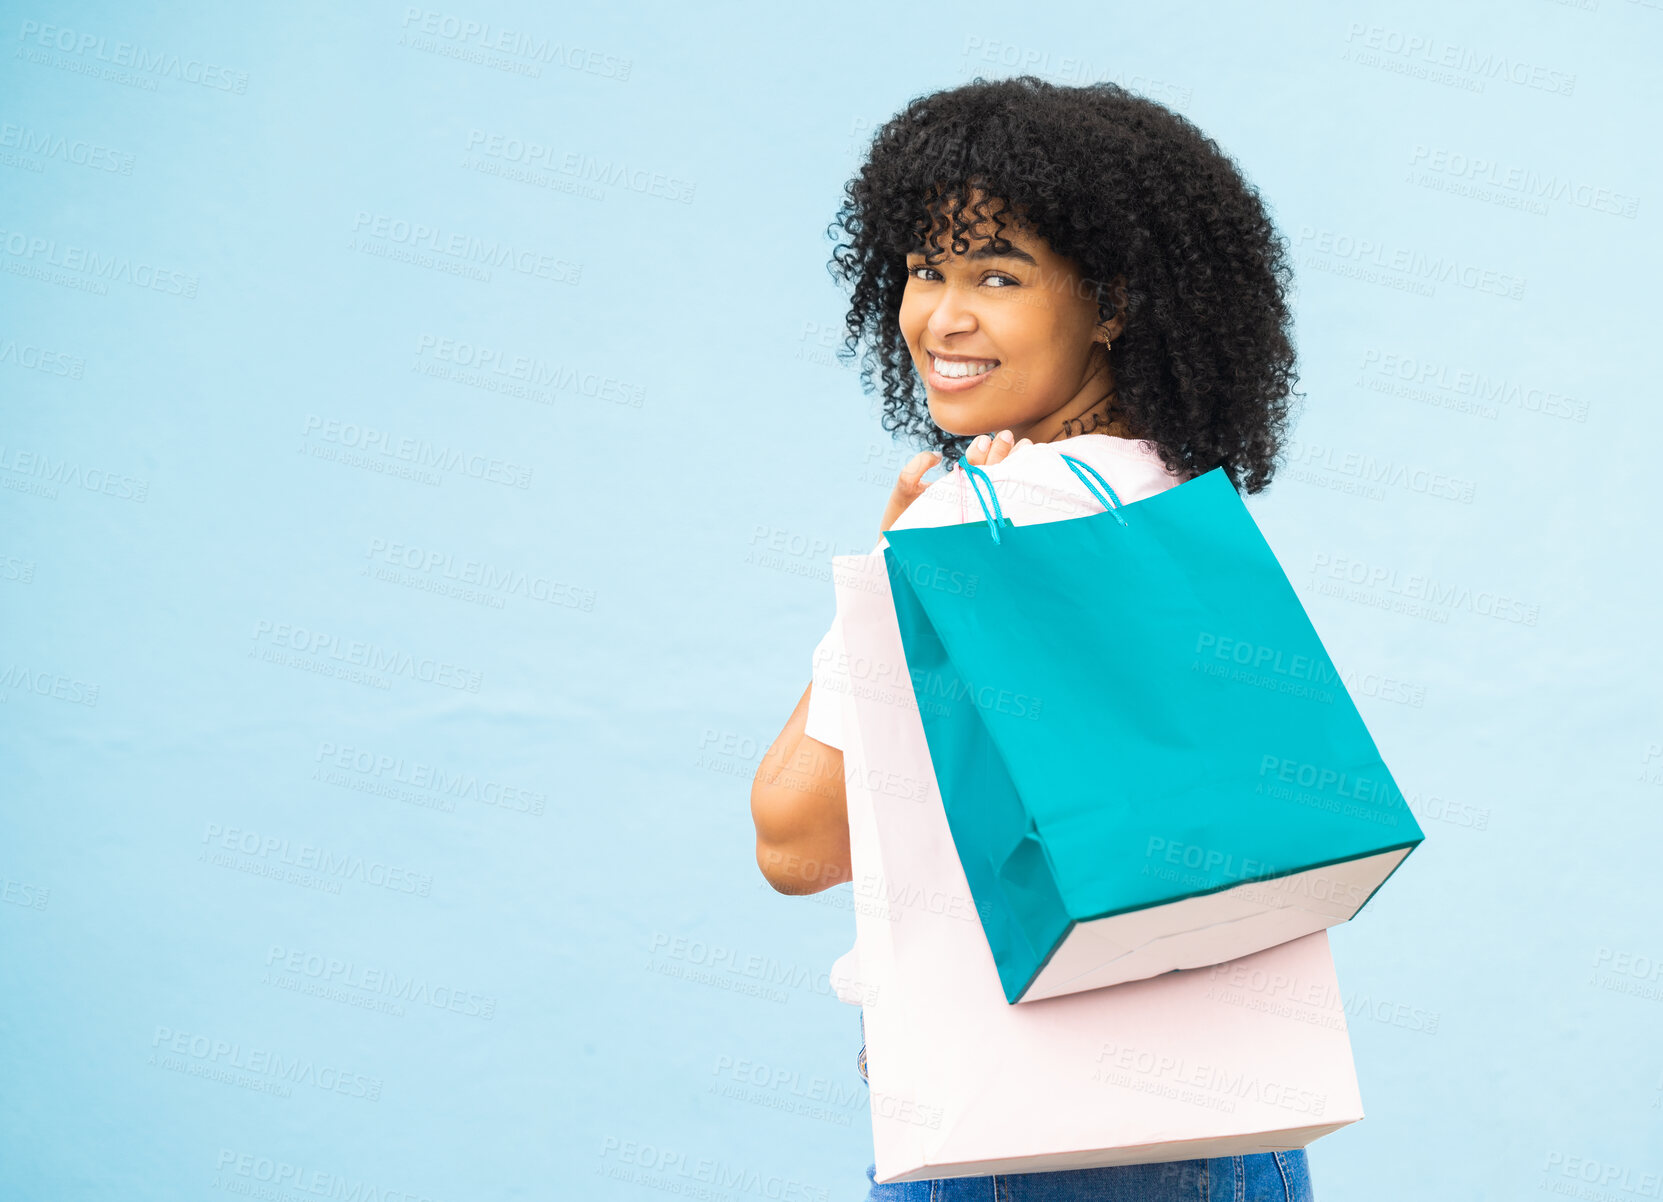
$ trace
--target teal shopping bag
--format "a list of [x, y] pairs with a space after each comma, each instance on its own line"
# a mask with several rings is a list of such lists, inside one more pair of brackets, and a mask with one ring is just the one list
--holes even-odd
[[884, 555], [908, 670], [949, 826], [1009, 1003], [1024, 1002], [1230, 960], [1350, 919], [1424, 837], [1288, 579], [1222, 467], [1126, 506], [1090, 464], [1062, 456], [1106, 509], [1087, 517], [1015, 526], [1003, 515], [990, 477], [966, 463], [987, 521], [887, 531]]

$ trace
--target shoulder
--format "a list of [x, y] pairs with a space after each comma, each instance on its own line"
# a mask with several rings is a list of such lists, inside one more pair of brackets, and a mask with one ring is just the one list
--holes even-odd
[[1183, 478], [1167, 470], [1160, 458], [1158, 448], [1151, 442], [1106, 435], [1094, 434], [1076, 437], [1057, 444], [1044, 444], [1056, 457], [1057, 465], [1074, 477], [1074, 472], [1064, 459], [1065, 455], [1096, 470], [1109, 482], [1122, 502], [1128, 504], [1171, 488], [1183, 482]]

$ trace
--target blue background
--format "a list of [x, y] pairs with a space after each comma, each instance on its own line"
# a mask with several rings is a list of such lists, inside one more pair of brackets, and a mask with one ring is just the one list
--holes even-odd
[[[774, 895], [757, 872], [747, 790], [759, 756], [791, 713], [832, 610], [829, 557], [867, 550], [906, 447], [893, 445], [836, 346], [843, 308], [824, 235], [866, 138], [911, 96], [981, 75], [1117, 81], [1188, 114], [1242, 165], [1295, 250], [1303, 403], [1283, 471], [1251, 502], [1427, 833], [1427, 841], [1358, 921], [1332, 933], [1368, 1119], [1311, 1147], [1321, 1198], [1653, 1197], [1663, 1162], [1663, 957], [1655, 874], [1663, 811], [1654, 359], [1658, 258], [1657, 3], [1073, 6], [1014, 18], [1007, 6], [627, 6], [600, 13], [512, 3], [426, 7], [5, 4], [0, 166], [0, 1198], [218, 1198], [281, 1171], [315, 1187], [434, 1199], [651, 1198], [723, 1176], [712, 1197], [861, 1198], [871, 1147], [855, 1009], [835, 1000], [824, 973], [854, 936], [848, 885], [806, 899]], [[472, 239], [512, 246], [514, 262], [482, 271], [443, 249]], [[150, 71], [112, 63], [124, 41], [162, 63]], [[413, 226], [443, 232], [408, 259]]]

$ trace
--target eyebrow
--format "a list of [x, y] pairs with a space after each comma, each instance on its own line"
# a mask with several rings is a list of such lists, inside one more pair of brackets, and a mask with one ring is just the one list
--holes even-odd
[[[972, 260], [984, 260], [992, 258], [1005, 258], [1037, 266], [1037, 259], [1011, 242], [1009, 249], [1003, 252], [995, 250], [991, 242], [984, 242], [963, 257]], [[929, 258], [927, 250], [923, 246], [916, 246], [910, 253]]]

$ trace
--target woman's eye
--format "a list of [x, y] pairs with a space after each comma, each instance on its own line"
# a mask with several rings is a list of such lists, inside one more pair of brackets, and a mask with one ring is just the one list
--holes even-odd
[[[1020, 286], [1020, 281], [1011, 276], [1001, 273], [990, 273], [981, 281], [986, 284], [996, 283], [998, 287]], [[920, 273], [931, 273], [936, 278], [940, 278], [936, 269], [924, 264], [907, 267], [907, 274], [913, 278], [922, 279], [928, 279], [932, 276], [921, 275]]]

